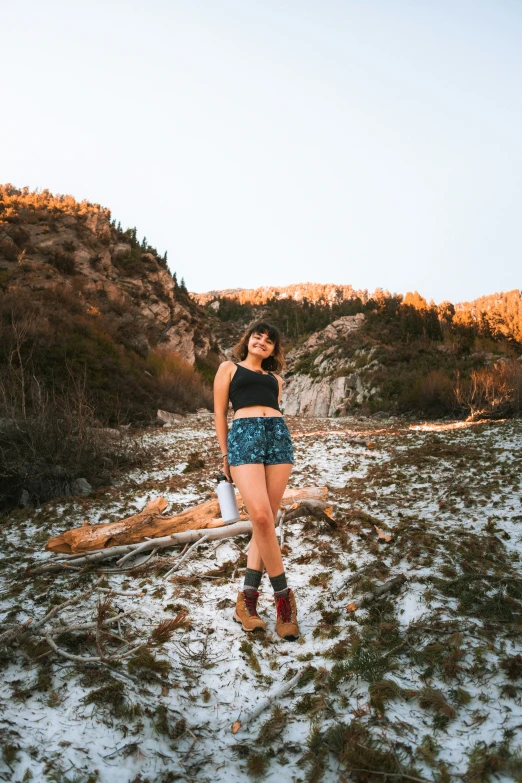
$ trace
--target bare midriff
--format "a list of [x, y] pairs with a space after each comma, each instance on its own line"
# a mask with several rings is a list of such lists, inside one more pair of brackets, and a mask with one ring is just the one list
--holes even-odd
[[274, 408], [263, 406], [250, 406], [246, 407], [240, 408], [234, 413], [233, 420], [240, 418], [259, 417], [269, 416], [272, 417], [282, 417], [282, 413]]

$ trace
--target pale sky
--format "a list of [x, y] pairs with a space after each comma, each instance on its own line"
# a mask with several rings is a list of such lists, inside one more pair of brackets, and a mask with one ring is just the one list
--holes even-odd
[[382, 288], [401, 293], [415, 289], [428, 299], [460, 301], [521, 286], [522, 132], [522, 3], [518, 0], [374, 0], [152, 0], [144, 1], [2, 0], [0, 8], [3, 71], [0, 108], [0, 181], [101, 202], [124, 227], [135, 227], [161, 254], [167, 249], [169, 264], [190, 291], [310, 282], [351, 284], [357, 288]]

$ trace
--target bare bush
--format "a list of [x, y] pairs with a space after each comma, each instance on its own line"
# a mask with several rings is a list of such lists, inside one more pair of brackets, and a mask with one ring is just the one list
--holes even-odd
[[460, 408], [471, 417], [509, 416], [520, 414], [522, 393], [522, 367], [517, 360], [513, 359], [509, 361], [500, 361], [489, 367], [472, 371], [469, 378], [463, 379], [458, 372], [455, 386], [455, 397]]

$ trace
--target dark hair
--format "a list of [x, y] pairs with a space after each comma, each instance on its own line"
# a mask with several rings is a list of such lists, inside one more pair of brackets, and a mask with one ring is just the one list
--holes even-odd
[[231, 354], [239, 361], [245, 360], [248, 354], [248, 345], [250, 337], [253, 333], [266, 334], [274, 343], [274, 349], [273, 353], [262, 361], [261, 365], [264, 370], [271, 371], [280, 371], [287, 368], [287, 364], [285, 359], [281, 342], [281, 336], [279, 330], [274, 326], [264, 321], [257, 321], [246, 329], [238, 343], [233, 348]]

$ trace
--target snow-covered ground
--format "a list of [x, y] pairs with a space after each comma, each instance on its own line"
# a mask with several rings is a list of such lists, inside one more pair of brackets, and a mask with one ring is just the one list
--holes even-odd
[[[0, 557], [0, 630], [43, 616], [50, 608], [89, 587], [104, 571], [113, 591], [113, 608], [133, 612], [121, 621], [118, 633], [139, 644], [162, 622], [186, 608], [191, 624], [153, 651], [158, 667], [131, 659], [113, 668], [60, 658], [43, 643], [1, 649], [0, 722], [0, 779], [112, 783], [186, 781], [338, 781], [400, 780], [485, 780], [495, 771], [497, 780], [516, 780], [521, 771], [522, 687], [522, 513], [521, 509], [522, 423], [518, 421], [453, 426], [343, 418], [334, 420], [285, 418], [293, 436], [296, 461], [288, 486], [328, 486], [338, 530], [308, 518], [288, 523], [285, 529], [287, 579], [296, 592], [302, 637], [295, 643], [282, 642], [274, 633], [275, 615], [267, 576], [262, 580], [260, 612], [269, 622], [266, 637], [248, 638], [232, 619], [236, 590], [241, 586], [247, 536], [204, 544], [166, 581], [167, 561], [135, 575], [110, 573], [111, 561], [84, 574], [68, 571], [43, 575], [28, 575], [27, 568], [50, 559], [43, 546], [49, 537], [82, 524], [116, 520], [140, 511], [151, 498], [163, 496], [174, 514], [213, 497], [221, 462], [211, 414], [190, 415], [176, 428], [147, 432], [141, 439], [145, 465], [92, 497], [51, 503], [38, 510], [19, 510], [3, 521]], [[236, 735], [231, 725], [308, 663], [312, 666], [304, 681]], [[98, 598], [93, 594], [59, 613], [52, 623], [83, 624], [94, 621]], [[354, 612], [346, 611], [348, 603], [400, 573], [408, 579], [397, 592], [385, 594]], [[61, 647], [78, 656], [96, 655], [95, 639], [68, 635]], [[193, 472], [183, 472], [195, 454], [206, 466]], [[376, 535], [375, 524], [392, 538], [388, 543]], [[180, 548], [161, 552], [173, 558]]]

